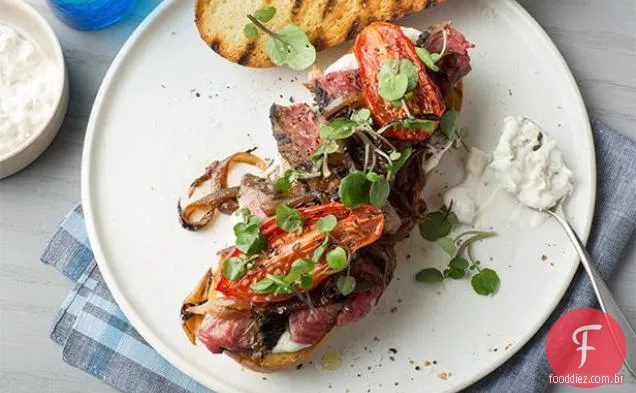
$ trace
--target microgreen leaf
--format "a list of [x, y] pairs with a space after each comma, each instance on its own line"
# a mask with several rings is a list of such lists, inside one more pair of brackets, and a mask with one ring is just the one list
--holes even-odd
[[322, 159], [325, 154], [331, 154], [336, 152], [339, 151], [340, 147], [339, 147], [338, 143], [333, 140], [328, 140], [327, 142], [320, 145], [317, 150], [313, 153], [311, 157], [313, 160], [317, 160]]
[[387, 101], [398, 101], [402, 99], [406, 93], [412, 90], [416, 87], [419, 77], [419, 73], [417, 68], [414, 63], [406, 59], [396, 59], [385, 62], [381, 67], [378, 78], [378, 91], [381, 97]]
[[276, 220], [277, 226], [287, 232], [294, 232], [299, 230], [303, 228], [305, 219], [298, 211], [283, 204], [278, 204], [276, 208]]
[[302, 258], [296, 260], [291, 266], [291, 268], [287, 278], [290, 281], [295, 281], [299, 277], [305, 274], [310, 272], [314, 269], [315, 265], [313, 261]]
[[304, 70], [315, 62], [316, 56], [316, 49], [310, 42], [305, 32], [295, 25], [287, 25], [281, 30], [270, 37], [266, 45], [266, 49], [268, 56], [273, 63], [277, 65], [287, 64], [292, 69], [297, 71]]
[[316, 263], [319, 262], [320, 259], [324, 253], [328, 244], [327, 240], [315, 249], [312, 255], [312, 261]]
[[427, 283], [440, 282], [443, 280], [443, 276], [441, 272], [437, 269], [433, 268], [427, 268], [421, 270], [417, 273], [415, 277], [417, 281]]
[[434, 241], [448, 235], [458, 221], [456, 215], [445, 207], [444, 207], [439, 211], [431, 212], [426, 215], [419, 226], [420, 233], [423, 238], [430, 241]]
[[304, 275], [306, 276], [302, 276], [300, 280], [300, 287], [305, 290], [310, 290], [313, 285], [314, 281], [313, 277], [309, 275]]
[[384, 207], [388, 199], [390, 192], [390, 187], [389, 183], [386, 178], [382, 176], [378, 176], [378, 179], [372, 182], [369, 193], [369, 200], [372, 205], [377, 208], [381, 208]]
[[401, 123], [403, 126], [409, 130], [415, 130], [417, 129], [427, 131], [434, 131], [435, 127], [435, 122], [431, 120], [421, 119], [403, 119]]
[[222, 268], [222, 272], [224, 276], [230, 280], [235, 281], [243, 277], [245, 273], [245, 266], [246, 262], [245, 258], [240, 257], [235, 257], [229, 258], [225, 260]]
[[289, 169], [285, 171], [283, 176], [275, 181], [274, 184], [276, 191], [280, 193], [286, 193], [291, 189], [293, 182], [298, 178], [298, 174], [294, 169]]
[[350, 276], [346, 275], [348, 276], [341, 276], [337, 279], [336, 286], [339, 291], [342, 295], [346, 296], [352, 293], [355, 288], [356, 284], [356, 281], [354, 277]]
[[365, 204], [369, 204], [369, 194], [371, 183], [362, 171], [354, 171], [341, 180], [339, 187], [339, 196], [346, 208], [353, 209]]
[[329, 214], [331, 215], [324, 216], [317, 220], [316, 224], [316, 228], [319, 232], [326, 233], [327, 233], [333, 230], [336, 226], [338, 222], [336, 216]]
[[464, 277], [465, 275], [465, 270], [452, 267], [448, 269], [448, 276], [454, 279], [459, 279]]
[[350, 119], [359, 125], [364, 125], [373, 123], [372, 122], [371, 116], [371, 112], [369, 109], [365, 108], [361, 108], [351, 114]]
[[439, 67], [435, 64], [436, 60], [435, 59], [432, 55], [427, 49], [419, 47], [416, 47], [415, 49], [418, 56], [422, 61], [426, 67], [435, 72], [439, 72]]
[[265, 279], [252, 283], [250, 287], [252, 291], [259, 293], [266, 293], [271, 292], [272, 289], [275, 285], [274, 281], [273, 281], [269, 278], [263, 278]]
[[379, 89], [379, 93], [384, 100], [389, 101], [393, 101], [400, 100], [404, 95], [407, 91], [409, 81], [407, 76], [403, 74], [399, 74], [395, 75], [391, 74], [392, 75], [387, 75], [379, 80], [378, 89]]
[[255, 11], [254, 13], [254, 17], [260, 21], [264, 23], [268, 22], [275, 16], [276, 12], [276, 8], [272, 6], [268, 7], [264, 7]]
[[438, 239], [437, 240], [437, 241], [440, 246], [447, 254], [451, 256], [455, 255], [457, 248], [453, 241], [454, 240], [449, 237], [442, 237]]
[[243, 252], [248, 255], [253, 255], [258, 253], [267, 247], [267, 240], [263, 234], [258, 231], [253, 231], [249, 231], [241, 232], [237, 235], [236, 247]]
[[457, 269], [465, 269], [469, 267], [469, 263], [466, 259], [459, 257], [455, 257], [449, 262], [449, 266], [450, 266]]
[[409, 147], [402, 150], [399, 154], [400, 154], [399, 158], [393, 160], [389, 166], [388, 170], [389, 169], [391, 173], [391, 179], [395, 177], [395, 176], [404, 165], [407, 161], [412, 153], [413, 149]]
[[441, 119], [440, 124], [440, 128], [443, 133], [451, 140], [453, 140], [457, 138], [456, 131], [456, 123], [459, 116], [459, 112], [454, 110], [449, 110], [444, 113]]
[[401, 153], [397, 151], [391, 151], [389, 155], [389, 157], [392, 161], [396, 161], [396, 160], [400, 159], [401, 155]]
[[326, 139], [330, 139], [337, 140], [349, 138], [355, 131], [357, 124], [356, 122], [344, 117], [340, 117], [330, 121], [325, 125], [320, 128], [320, 134], [321, 138]]
[[243, 31], [244, 35], [249, 39], [253, 39], [257, 37], [258, 33], [258, 30], [254, 24], [250, 22], [245, 25]]
[[475, 292], [481, 295], [487, 295], [492, 294], [496, 292], [500, 284], [500, 280], [497, 274], [493, 269], [485, 268], [473, 276], [471, 280], [471, 284]]
[[341, 247], [337, 247], [327, 252], [326, 257], [327, 264], [335, 271], [339, 271], [347, 267], [348, 263], [347, 252]]

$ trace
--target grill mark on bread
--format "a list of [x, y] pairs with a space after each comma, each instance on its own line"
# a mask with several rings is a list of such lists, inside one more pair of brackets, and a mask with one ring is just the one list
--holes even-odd
[[248, 63], [250, 58], [254, 52], [256, 46], [254, 41], [250, 41], [245, 50], [241, 55], [239, 59], [238, 60], [238, 64], [245, 65], [249, 64]]
[[335, 5], [336, 1], [337, 0], [327, 0], [325, 7], [322, 14], [323, 19], [332, 11]]
[[220, 42], [218, 39], [212, 41], [209, 46], [214, 52], [219, 53], [220, 47]]
[[312, 41], [312, 43], [316, 49], [318, 51], [327, 47], [327, 43], [324, 40], [322, 36], [322, 32], [323, 31], [319, 30], [316, 32], [316, 36]]
[[346, 38], [348, 40], [355, 38], [359, 31], [360, 25], [360, 21], [359, 19], [355, 19], [352, 23], [347, 33]]
[[294, 3], [291, 10], [291, 15], [296, 17], [301, 10], [304, 4], [303, 0], [294, 0]]

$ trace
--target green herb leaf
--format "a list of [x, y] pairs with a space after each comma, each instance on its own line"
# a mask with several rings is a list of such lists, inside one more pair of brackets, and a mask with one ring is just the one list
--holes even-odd
[[419, 78], [419, 71], [417, 67], [414, 63], [409, 60], [405, 59], [400, 59], [400, 73], [407, 75], [408, 81], [407, 92], [411, 92], [417, 85]]
[[407, 91], [409, 81], [407, 76], [403, 74], [398, 74], [396, 75], [388, 75], [380, 79], [378, 87], [380, 96], [387, 101], [394, 101], [402, 99], [404, 95]]
[[336, 247], [336, 248], [327, 252], [326, 257], [327, 264], [335, 271], [339, 271], [347, 267], [348, 263], [347, 252], [341, 247]]
[[316, 224], [316, 228], [319, 232], [326, 233], [330, 232], [336, 227], [338, 222], [336, 216], [329, 214], [331, 215], [324, 216], [317, 220]]
[[492, 294], [496, 292], [500, 284], [500, 280], [497, 274], [494, 270], [488, 268], [484, 268], [478, 273], [473, 276], [471, 280], [471, 284], [475, 292], [481, 295], [487, 295]]
[[346, 296], [350, 294], [354, 291], [356, 285], [356, 281], [354, 277], [350, 276], [346, 275], [348, 276], [341, 276], [337, 279], [336, 286], [339, 291], [342, 295]]
[[257, 254], [267, 247], [267, 240], [264, 235], [258, 231], [250, 231], [240, 232], [237, 236], [236, 247], [244, 253], [248, 255], [252, 255]]
[[378, 179], [372, 182], [369, 193], [369, 200], [372, 205], [377, 208], [383, 208], [387, 202], [390, 192], [390, 186], [388, 180], [382, 176], [379, 176]]
[[433, 268], [428, 268], [420, 270], [415, 277], [418, 282], [431, 283], [436, 282], [440, 282], [443, 280], [443, 276], [441, 272], [437, 269]]
[[418, 56], [422, 61], [426, 67], [435, 72], [439, 72], [439, 68], [435, 63], [436, 61], [428, 50], [424, 48], [416, 47], [415, 49]]
[[444, 113], [441, 119], [440, 124], [440, 128], [443, 133], [451, 140], [457, 139], [456, 130], [456, 124], [459, 117], [459, 112], [454, 110], [449, 110]]
[[416, 87], [419, 77], [419, 73], [417, 68], [414, 63], [406, 59], [397, 59], [386, 62], [382, 66], [379, 75], [378, 88], [380, 96], [387, 101], [398, 101], [404, 98], [405, 94]]
[[339, 187], [339, 196], [346, 208], [353, 209], [365, 204], [369, 204], [369, 195], [371, 183], [362, 171], [354, 171], [341, 180]]
[[460, 279], [464, 277], [465, 275], [465, 270], [452, 267], [449, 269], [448, 270], [448, 276], [454, 279]]
[[455, 257], [449, 262], [449, 266], [453, 267], [451, 268], [461, 269], [463, 270], [469, 267], [469, 263], [466, 259], [459, 257]]
[[245, 258], [239, 257], [233, 257], [225, 260], [222, 268], [222, 272], [224, 276], [230, 280], [234, 281], [238, 280], [244, 276], [245, 272], [245, 266], [246, 262]]
[[276, 208], [276, 220], [277, 226], [287, 232], [294, 232], [303, 229], [305, 219], [298, 211], [283, 204], [278, 204]]
[[272, 6], [268, 7], [264, 7], [254, 12], [254, 17], [258, 20], [264, 23], [268, 22], [275, 16], [276, 12], [276, 8]]
[[374, 182], [376, 182], [380, 180], [382, 176], [374, 172], [369, 172], [365, 174], [367, 179], [368, 180], [373, 183]]
[[340, 147], [336, 141], [332, 140], [328, 140], [327, 142], [320, 145], [317, 150], [313, 153], [311, 157], [313, 160], [317, 160], [322, 159], [325, 154], [331, 154], [339, 151]]
[[401, 153], [397, 151], [391, 151], [389, 155], [389, 158], [393, 161], [399, 160], [401, 156]]
[[358, 124], [356, 122], [349, 119], [345, 117], [340, 117], [330, 121], [325, 125], [320, 128], [320, 136], [324, 139], [328, 139], [337, 140], [344, 139], [348, 138], [353, 135]]
[[306, 276], [302, 276], [300, 280], [300, 287], [305, 290], [310, 290], [313, 285], [314, 281], [313, 277], [309, 275], [304, 275]]
[[273, 63], [277, 65], [287, 64], [292, 69], [298, 71], [304, 70], [314, 63], [316, 58], [316, 52], [315, 48], [310, 42], [305, 32], [295, 25], [288, 25], [274, 35], [270, 37], [266, 45], [266, 49], [268, 56]]
[[275, 181], [274, 184], [276, 191], [280, 193], [286, 193], [291, 189], [293, 182], [298, 178], [298, 174], [294, 169], [289, 169], [285, 171], [283, 176]]
[[324, 253], [329, 243], [326, 241], [319, 246], [315, 249], [312, 255], [312, 261], [316, 263], [318, 263], [320, 259]]
[[399, 158], [393, 160], [389, 166], [388, 170], [389, 169], [391, 173], [390, 177], [391, 181], [399, 171], [404, 165], [407, 161], [412, 153], [412, 148], [409, 147], [402, 150], [399, 154], [400, 154]]
[[435, 127], [435, 122], [431, 120], [421, 119], [404, 119], [401, 123], [404, 127], [410, 130], [420, 129], [426, 131], [434, 131]]
[[351, 114], [350, 119], [356, 123], [361, 126], [364, 125], [369, 124], [369, 126], [372, 122], [371, 116], [371, 112], [369, 109], [365, 108], [361, 108]]
[[420, 233], [423, 238], [430, 241], [435, 241], [438, 239], [448, 235], [453, 228], [457, 223], [457, 216], [444, 207], [443, 206], [442, 210], [429, 213], [425, 216], [419, 227]]
[[437, 241], [440, 246], [447, 254], [451, 256], [455, 255], [457, 248], [453, 241], [454, 240], [449, 237], [442, 237], [437, 240]]
[[252, 291], [259, 293], [267, 293], [271, 292], [276, 285], [270, 278], [263, 278], [265, 279], [252, 283], [250, 287]]
[[299, 277], [305, 274], [310, 272], [314, 269], [315, 265], [313, 261], [302, 258], [296, 260], [292, 265], [289, 273], [286, 278], [290, 281], [295, 281]]
[[254, 24], [250, 22], [245, 25], [243, 31], [244, 35], [249, 39], [253, 39], [257, 37], [258, 33], [259, 33], [258, 30]]

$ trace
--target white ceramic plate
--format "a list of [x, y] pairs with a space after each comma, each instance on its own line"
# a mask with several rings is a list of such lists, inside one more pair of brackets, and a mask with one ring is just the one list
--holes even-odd
[[[458, 390], [480, 379], [505, 361], [533, 335], [554, 308], [569, 284], [578, 262], [561, 231], [549, 220], [536, 229], [524, 229], [510, 222], [510, 201], [504, 196], [484, 218], [481, 225], [493, 226], [501, 235], [476, 247], [477, 257], [500, 273], [502, 284], [495, 297], [476, 296], [466, 279], [428, 286], [415, 283], [412, 275], [424, 266], [442, 266], [444, 262], [432, 246], [415, 236], [399, 246], [400, 263], [394, 280], [375, 311], [362, 321], [334, 331], [325, 347], [304, 368], [266, 376], [243, 369], [227, 357], [210, 355], [202, 346], [191, 346], [182, 332], [178, 315], [182, 300], [209, 265], [216, 262], [215, 252], [225, 244], [230, 228], [229, 219], [219, 219], [208, 229], [195, 234], [182, 229], [177, 222], [176, 200], [209, 161], [258, 144], [260, 155], [271, 156], [275, 147], [268, 120], [269, 103], [309, 99], [300, 84], [306, 78], [285, 69], [252, 70], [226, 62], [201, 43], [195, 30], [191, 2], [165, 1], [134, 33], [111, 67], [98, 94], [89, 123], [83, 161], [82, 195], [90, 238], [99, 267], [120, 307], [145, 339], [178, 368], [218, 392], [321, 392], [334, 391], [449, 392]], [[595, 180], [593, 144], [586, 111], [573, 78], [559, 53], [535, 21], [516, 2], [504, 0], [455, 1], [406, 19], [402, 23], [421, 29], [436, 21], [449, 19], [478, 46], [472, 51], [473, 71], [465, 81], [465, 106], [461, 123], [471, 126], [471, 143], [488, 150], [494, 146], [503, 116], [510, 114], [526, 115], [543, 125], [559, 142], [578, 184], [566, 207], [580, 236], [587, 238], [593, 213]], [[319, 369], [319, 356], [329, 347], [342, 353], [343, 365], [336, 372]], [[328, 64], [349, 48], [345, 45], [319, 54], [320, 64]], [[456, 176], [444, 169], [440, 170], [446, 179]], [[437, 375], [445, 371], [449, 376], [445, 381]]]

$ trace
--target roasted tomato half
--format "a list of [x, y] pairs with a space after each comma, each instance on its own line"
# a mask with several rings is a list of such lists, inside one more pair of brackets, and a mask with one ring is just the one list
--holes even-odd
[[[278, 295], [257, 293], [251, 289], [251, 284], [263, 280], [268, 275], [284, 275], [289, 273], [292, 264], [299, 258], [311, 259], [314, 250], [321, 245], [326, 235], [316, 230], [315, 226], [318, 219], [331, 214], [338, 218], [337, 226], [328, 234], [330, 244], [344, 247], [351, 255], [357, 250], [376, 241], [382, 234], [384, 223], [382, 211], [369, 205], [353, 210], [346, 209], [342, 203], [329, 204], [297, 209], [306, 218], [302, 231], [288, 233], [277, 227], [275, 217], [266, 218], [259, 228], [268, 241], [268, 248], [255, 260], [254, 267], [246, 272], [239, 280], [233, 281], [225, 277], [221, 272], [224, 261], [228, 258], [239, 255], [240, 251], [234, 248], [221, 257], [216, 273], [216, 290], [231, 298], [257, 303], [280, 301], [295, 296], [294, 294], [282, 294]], [[331, 272], [323, 255], [311, 273], [314, 287], [326, 279]]]
[[[365, 101], [367, 106], [371, 111], [376, 124], [383, 126], [391, 122], [406, 119], [410, 114], [413, 118], [433, 120], [437, 123], [445, 111], [445, 107], [441, 99], [440, 88], [430, 79], [425, 66], [419, 58], [411, 41], [405, 36], [400, 27], [389, 23], [377, 22], [368, 26], [358, 35], [353, 49], [360, 67], [360, 74], [365, 87]], [[405, 59], [414, 63], [419, 72], [419, 79], [417, 85], [409, 98], [404, 100], [408, 111], [402, 106], [385, 101], [379, 94], [379, 74], [382, 67], [387, 61]], [[400, 127], [394, 127], [386, 131], [386, 135], [392, 138], [413, 141], [419, 141], [427, 139], [433, 132], [418, 129], [412, 130]]]

